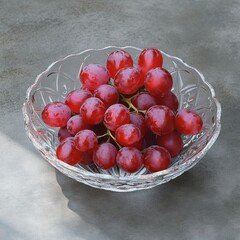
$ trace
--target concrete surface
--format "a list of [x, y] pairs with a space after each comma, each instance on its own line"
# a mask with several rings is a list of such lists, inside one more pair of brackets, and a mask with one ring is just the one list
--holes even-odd
[[[9, 240], [61, 239], [100, 240], [121, 239], [128, 240], [165, 239], [194, 240], [240, 240], [240, 234], [240, 136], [239, 122], [240, 118], [239, 74], [240, 52], [240, 1], [213, 0], [209, 1], [189, 0], [143, 1], [125, 1], [33, 0], [0, 0], [0, 157], [0, 240]], [[154, 46], [180, 57], [203, 72], [206, 78], [215, 88], [223, 109], [222, 120], [222, 129], [219, 139], [201, 162], [187, 173], [173, 181], [150, 190], [131, 193], [114, 193], [94, 189], [63, 176], [42, 159], [26, 136], [24, 130], [21, 109], [27, 87], [33, 82], [36, 75], [42, 71], [53, 61], [70, 53], [78, 52], [91, 47], [103, 47], [109, 45], [133, 45], [141, 47]]]

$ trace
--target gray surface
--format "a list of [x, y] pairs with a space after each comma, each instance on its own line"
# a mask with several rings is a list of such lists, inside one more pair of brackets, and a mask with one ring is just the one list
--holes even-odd
[[[111, 1], [47, 0], [43, 1], [11, 0], [0, 0], [0, 151], [1, 155], [0, 176], [0, 239], [7, 240], [59, 239], [104, 240], [112, 239], [137, 240], [153, 239], [232, 240], [240, 240], [240, 168], [239, 149], [240, 131], [239, 125], [240, 115], [239, 111], [240, 95], [239, 79], [240, 47], [240, 1], [199, 1], [176, 0], [156, 1]], [[221, 134], [218, 140], [202, 161], [190, 171], [173, 181], [150, 190], [131, 193], [115, 193], [97, 190], [76, 182], [55, 171], [48, 163], [41, 158], [25, 135], [21, 111], [26, 89], [33, 82], [36, 75], [42, 71], [52, 62], [63, 56], [92, 47], [103, 47], [108, 45], [133, 45], [141, 47], [154, 46], [180, 57], [203, 72], [206, 78], [215, 88], [223, 109]]]

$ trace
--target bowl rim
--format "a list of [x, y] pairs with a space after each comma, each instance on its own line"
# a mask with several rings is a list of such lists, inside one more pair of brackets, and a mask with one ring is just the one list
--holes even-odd
[[[204, 156], [214, 143], [218, 137], [221, 129], [221, 105], [218, 99], [216, 98], [215, 91], [211, 84], [206, 81], [204, 75], [200, 71], [184, 62], [183, 60], [177, 57], [168, 54], [164, 51], [160, 50], [164, 55], [172, 59], [174, 59], [180, 62], [187, 67], [195, 71], [200, 77], [203, 82], [207, 85], [210, 90], [212, 99], [216, 105], [217, 110], [216, 119], [216, 126], [212, 136], [208, 143], [204, 146], [202, 150], [192, 157], [188, 159], [184, 163], [171, 166], [165, 170], [153, 173], [149, 173], [144, 175], [131, 175], [122, 177], [118, 177], [102, 173], [93, 173], [86, 170], [82, 168], [78, 168], [59, 161], [61, 165], [69, 171], [73, 171], [84, 177], [95, 177], [106, 180], [118, 181], [121, 180], [148, 180], [152, 179], [173, 173], [177, 176], [181, 174], [182, 169], [187, 169], [184, 171], [187, 171], [191, 165], [195, 165], [194, 162], [198, 163], [197, 159], [201, 159]], [[41, 76], [45, 74], [50, 70], [52, 66], [68, 58], [80, 55], [86, 52], [95, 51], [101, 51], [112, 48], [120, 49], [124, 49], [131, 48], [140, 51], [144, 50], [138, 47], [130, 46], [119, 47], [115, 46], [108, 46], [103, 48], [93, 48], [87, 49], [78, 53], [70, 54], [64, 57], [59, 59], [48, 66], [46, 70], [38, 74], [33, 84], [27, 89], [26, 94], [25, 100], [23, 104], [22, 110], [23, 114], [26, 133], [30, 139], [37, 150], [43, 155], [44, 149], [39, 143], [33, 136], [29, 130], [30, 119], [27, 113], [27, 106], [30, 99], [31, 92], [33, 88], [37, 85]], [[44, 157], [50, 164], [56, 167], [52, 161], [48, 161], [51, 159]]]

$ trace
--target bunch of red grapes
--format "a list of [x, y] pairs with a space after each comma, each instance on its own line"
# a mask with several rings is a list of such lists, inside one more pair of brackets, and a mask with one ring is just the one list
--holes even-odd
[[183, 148], [182, 134], [187, 135], [197, 134], [201, 131], [203, 123], [201, 117], [195, 112], [191, 110], [178, 110], [178, 100], [175, 94], [171, 91], [173, 83], [172, 76], [166, 69], [162, 68], [163, 60], [161, 52], [157, 49], [147, 48], [142, 51], [138, 59], [138, 66], [134, 65], [133, 59], [129, 53], [123, 50], [114, 51], [107, 57], [106, 67], [99, 64], [89, 64], [82, 69], [80, 74], [81, 88], [71, 91], [66, 97], [65, 102], [54, 102], [46, 105], [42, 113], [42, 118], [45, 124], [52, 127], [60, 127], [58, 134], [60, 143], [56, 150], [56, 155], [59, 160], [71, 165], [79, 163], [89, 165], [94, 164], [101, 169], [110, 169], [116, 165], [123, 170], [129, 173], [133, 173], [139, 170], [143, 165], [150, 172], [156, 172], [169, 168], [172, 158], [178, 156]]

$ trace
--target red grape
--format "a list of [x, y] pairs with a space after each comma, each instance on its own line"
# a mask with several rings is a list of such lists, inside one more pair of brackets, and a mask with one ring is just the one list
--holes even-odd
[[170, 73], [166, 70], [162, 68], [157, 68], [150, 70], [147, 74], [144, 83], [144, 84], [146, 88], [149, 93], [150, 94], [157, 97], [163, 97], [167, 95], [170, 91], [172, 87], [173, 83], [172, 77]]
[[178, 111], [178, 112], [175, 119], [175, 125], [177, 130], [183, 134], [188, 135], [192, 135], [197, 134], [201, 131], [203, 123], [202, 118], [195, 112], [191, 110], [187, 109], [186, 110], [182, 110]]
[[87, 98], [92, 97], [92, 95], [89, 91], [80, 89], [77, 89], [72, 91], [66, 96], [65, 103], [66, 104], [70, 107], [71, 111], [76, 113], [80, 113], [80, 109], [82, 105]]
[[56, 150], [56, 155], [58, 159], [72, 166], [76, 164], [81, 160], [82, 156], [82, 152], [78, 151], [74, 146], [73, 138], [71, 137], [64, 139], [59, 145]]
[[141, 82], [141, 78], [140, 71], [135, 67], [128, 67], [130, 68], [126, 68], [119, 70], [115, 77], [114, 82], [115, 85], [120, 93], [128, 95], [135, 93], [141, 86], [140, 87]]
[[146, 123], [149, 129], [154, 133], [159, 135], [163, 135], [168, 134], [174, 130], [174, 120], [175, 120], [173, 112], [168, 107], [160, 105], [156, 105], [152, 107], [146, 112], [145, 119]]
[[155, 68], [160, 67], [162, 67], [163, 60], [161, 52], [157, 49], [153, 48], [146, 48], [148, 49], [144, 49], [139, 56], [138, 63], [138, 64], [141, 69], [141, 71], [144, 77], [145, 77], [148, 71]]
[[129, 146], [140, 141], [141, 137], [141, 133], [140, 129], [136, 126], [132, 124], [125, 124], [116, 129], [115, 136], [118, 143], [124, 146]]
[[130, 117], [131, 123], [138, 127], [139, 128], [141, 132], [141, 136], [144, 137], [146, 134], [148, 130], [147, 126], [146, 125], [144, 117], [140, 114], [134, 112], [130, 112]]
[[171, 159], [171, 157], [168, 151], [164, 148], [156, 145], [153, 145], [146, 149], [146, 150], [143, 155], [143, 161], [145, 168], [149, 170], [151, 172], [155, 172], [167, 169], [170, 165]]
[[140, 151], [140, 150], [137, 149], [132, 147], [124, 147], [119, 150], [119, 151], [116, 158], [117, 164], [120, 168], [129, 173], [133, 173], [137, 171], [141, 168], [143, 162], [142, 161], [142, 155]]
[[68, 130], [67, 131], [67, 127], [63, 127], [59, 129], [58, 134], [58, 138], [60, 142], [69, 137], [73, 137], [72, 136]]
[[85, 129], [86, 130], [82, 130], [77, 133], [74, 138], [74, 144], [77, 149], [82, 152], [94, 150], [97, 147], [98, 143], [97, 137], [95, 133], [93, 131]]
[[42, 113], [42, 118], [43, 122], [49, 126], [54, 127], [65, 127], [67, 124], [67, 122], [71, 116], [71, 109], [65, 104], [61, 102], [52, 102], [54, 103], [47, 104], [44, 109]]
[[141, 92], [141, 93], [137, 95], [137, 96], [132, 99], [132, 104], [139, 110], [147, 110], [151, 107], [155, 105], [157, 105], [157, 103], [154, 97], [149, 94], [146, 92]]
[[106, 66], [109, 72], [111, 77], [114, 78], [116, 74], [120, 69], [128, 67], [132, 67], [133, 65], [133, 61], [131, 55], [127, 52], [123, 50], [118, 50], [113, 52], [108, 56], [108, 57], [107, 61]]
[[83, 130], [89, 128], [90, 126], [84, 122], [82, 117], [80, 115], [77, 115], [73, 116], [68, 120], [67, 124], [67, 128], [70, 134], [71, 133], [73, 135], [77, 134], [80, 130]]
[[108, 70], [103, 66], [99, 64], [89, 64], [82, 69], [80, 75], [80, 79], [84, 87], [86, 87], [91, 91], [95, 90], [95, 89], [101, 85], [105, 84], [109, 81], [110, 77]]
[[168, 150], [169, 154], [170, 152], [171, 157], [175, 157], [178, 155], [179, 155], [183, 148], [183, 142], [181, 137], [177, 131], [174, 131], [169, 134], [161, 136], [157, 136], [157, 144], [162, 147], [163, 147]]
[[157, 98], [157, 102], [159, 105], [163, 105], [168, 107], [173, 111], [177, 111], [179, 104], [178, 100], [176, 96], [173, 92], [170, 91], [166, 96]]
[[107, 127], [112, 131], [114, 131], [119, 127], [122, 125], [130, 123], [130, 114], [128, 108], [121, 104], [114, 104], [108, 108], [105, 113], [104, 118], [104, 122]]
[[114, 104], [118, 103], [119, 99], [119, 96], [117, 88], [113, 86], [106, 84], [99, 86], [94, 92], [94, 96], [100, 99], [104, 103], [107, 108]]
[[100, 168], [105, 169], [109, 169], [115, 166], [116, 162], [117, 150], [115, 146], [113, 144], [109, 143], [101, 143], [94, 152], [93, 155], [93, 160], [96, 165]]
[[83, 104], [80, 110], [80, 114], [82, 117], [84, 122], [85, 122], [92, 125], [98, 124], [103, 121], [104, 115], [106, 108], [104, 104], [100, 99], [95, 97], [90, 97], [92, 98], [88, 98]]

